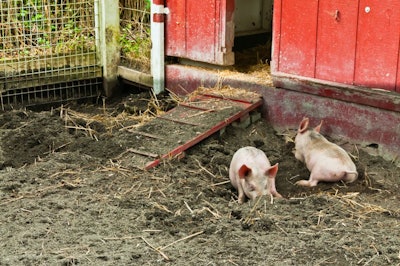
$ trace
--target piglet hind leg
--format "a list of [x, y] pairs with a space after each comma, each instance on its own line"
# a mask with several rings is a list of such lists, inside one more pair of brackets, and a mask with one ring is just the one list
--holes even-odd
[[358, 177], [358, 172], [354, 171], [345, 171], [343, 181], [347, 183], [351, 183], [355, 181]]
[[295, 183], [295, 184], [299, 186], [310, 187], [314, 187], [318, 184], [318, 180], [312, 177], [314, 176], [311, 174], [309, 180], [300, 180]]

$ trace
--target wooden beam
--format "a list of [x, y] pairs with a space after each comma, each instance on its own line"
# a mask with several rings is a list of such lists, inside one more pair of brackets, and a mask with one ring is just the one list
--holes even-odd
[[122, 66], [118, 66], [118, 76], [124, 80], [130, 82], [142, 85], [149, 87], [153, 87], [153, 78], [151, 74], [149, 74], [141, 72]]

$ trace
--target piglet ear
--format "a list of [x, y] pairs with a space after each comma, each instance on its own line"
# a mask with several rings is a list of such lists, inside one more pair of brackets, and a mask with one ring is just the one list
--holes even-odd
[[304, 117], [300, 124], [298, 129], [298, 133], [303, 133], [307, 130], [309, 123], [309, 119], [306, 117]]
[[238, 174], [239, 172], [239, 177], [242, 179], [244, 179], [250, 175], [251, 173], [251, 169], [249, 168], [244, 164], [239, 168]]
[[316, 128], [315, 126], [314, 131], [315, 131], [319, 133], [322, 125], [323, 124], [323, 120], [322, 119], [320, 123]]
[[278, 170], [278, 163], [274, 164], [276, 165], [270, 167], [266, 172], [265, 174], [270, 178], [275, 178], [277, 174]]

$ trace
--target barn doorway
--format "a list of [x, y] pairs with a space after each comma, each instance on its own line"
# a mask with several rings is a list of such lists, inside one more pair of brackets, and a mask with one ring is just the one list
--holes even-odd
[[269, 64], [271, 59], [272, 27], [273, 0], [235, 0], [235, 12], [234, 16], [235, 30], [235, 37], [233, 50], [235, 54], [235, 68], [240, 71], [247, 72], [253, 65], [260, 65]]

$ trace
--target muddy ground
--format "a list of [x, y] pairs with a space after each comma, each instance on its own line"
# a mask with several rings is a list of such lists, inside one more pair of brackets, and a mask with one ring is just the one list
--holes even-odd
[[[165, 162], [152, 170], [144, 171], [123, 158], [130, 155], [127, 151], [132, 134], [122, 129], [147, 121], [152, 113], [160, 112], [160, 105], [167, 109], [174, 105], [168, 96], [158, 101], [158, 108], [147, 92], [136, 92], [121, 100], [101, 105], [71, 105], [51, 110], [38, 112], [18, 110], [0, 113], [0, 135], [1, 139], [0, 160], [0, 265], [400, 265], [400, 236], [399, 185], [400, 170], [392, 163], [366, 153], [361, 147], [338, 140], [354, 156], [361, 178], [352, 184], [319, 184], [317, 188], [311, 189], [294, 186], [295, 181], [308, 178], [308, 170], [292, 155], [293, 143], [286, 141], [295, 131], [275, 132], [271, 126], [261, 119], [246, 128], [229, 126], [223, 134], [216, 134], [188, 150], [184, 158]], [[267, 196], [238, 205], [236, 192], [228, 181], [228, 167], [233, 154], [238, 148], [249, 145], [265, 150], [272, 163], [279, 163], [277, 189], [285, 198], [272, 200]]]

